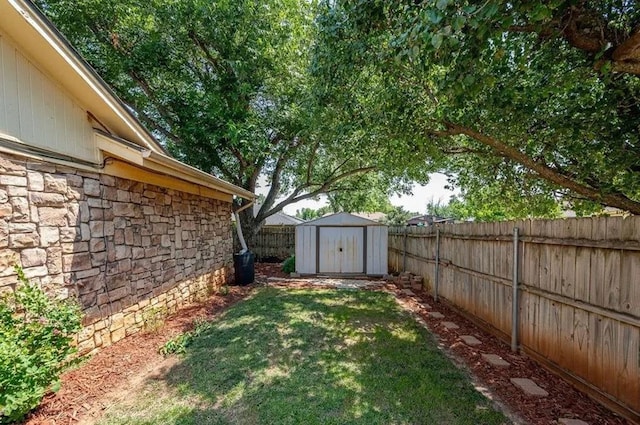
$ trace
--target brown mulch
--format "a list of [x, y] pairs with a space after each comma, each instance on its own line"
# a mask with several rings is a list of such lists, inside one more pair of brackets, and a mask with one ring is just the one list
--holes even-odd
[[[559, 418], [577, 418], [592, 424], [631, 424], [576, 389], [567, 382], [543, 368], [525, 355], [511, 353], [509, 346], [491, 335], [485, 332], [444, 303], [436, 303], [427, 293], [419, 293], [414, 297], [407, 297], [396, 285], [380, 283], [384, 289], [395, 294], [406, 307], [423, 319], [444, 350], [462, 367], [469, 371], [477, 385], [482, 386], [517, 421], [533, 425], [556, 424]], [[92, 418], [99, 417], [118, 391], [126, 391], [131, 383], [161, 368], [166, 361], [157, 351], [170, 338], [191, 328], [196, 317], [211, 319], [230, 306], [249, 295], [255, 285], [243, 287], [230, 286], [227, 296], [213, 296], [204, 303], [187, 307], [166, 320], [162, 328], [154, 332], [138, 333], [102, 350], [79, 367], [62, 375], [62, 388], [58, 393], [47, 396], [39, 408], [31, 414], [25, 423], [29, 425], [63, 425], [90, 422]], [[549, 396], [540, 398], [526, 396], [509, 381], [514, 377], [528, 377], [549, 392]], [[281, 264], [269, 263], [256, 263], [256, 282], [265, 282], [267, 277], [285, 278], [289, 276], [281, 271]], [[480, 358], [483, 353], [497, 354], [512, 365], [508, 368], [494, 368]], [[300, 279], [285, 281], [271, 281], [269, 286], [304, 287], [318, 287]], [[460, 341], [459, 335], [474, 335], [483, 342], [480, 346], [470, 347]], [[441, 325], [441, 321], [454, 321], [460, 329], [447, 330]], [[439, 311], [445, 315], [445, 319], [432, 319], [427, 311]], [[429, 310], [421, 308], [419, 300], [433, 307]]]
[[[436, 303], [431, 296], [423, 292], [416, 292], [416, 297], [410, 297], [402, 293], [395, 285], [389, 284], [384, 287], [395, 293], [402, 303], [426, 322], [427, 326], [442, 347], [456, 362], [469, 371], [477, 384], [488, 389], [493, 398], [509, 412], [528, 424], [535, 425], [557, 424], [560, 418], [580, 419], [591, 425], [602, 424], [633, 424], [587, 396], [560, 377], [552, 373], [524, 354], [513, 354], [508, 345], [494, 336], [484, 331], [443, 302]], [[549, 393], [548, 397], [536, 397], [528, 396], [510, 382], [510, 378], [529, 378]], [[507, 368], [493, 367], [481, 358], [481, 354], [497, 354], [512, 365]], [[460, 340], [459, 335], [473, 335], [483, 343], [474, 347], [465, 344]], [[459, 329], [448, 330], [442, 325], [442, 321], [451, 321], [458, 325]], [[435, 319], [428, 315], [428, 311], [438, 311], [444, 315], [445, 319]], [[421, 307], [418, 301], [428, 304], [432, 308], [428, 310]]]
[[191, 329], [195, 318], [213, 318], [225, 309], [244, 298], [250, 293], [252, 286], [240, 287], [231, 285], [226, 296], [214, 295], [205, 302], [187, 307], [166, 319], [163, 326], [156, 331], [136, 333], [102, 350], [78, 367], [62, 375], [62, 389], [57, 393], [46, 396], [41, 405], [25, 420], [25, 425], [62, 425], [82, 423], [92, 416], [98, 416], [118, 389], [128, 387], [128, 383], [157, 369], [166, 360], [157, 350], [172, 337]]

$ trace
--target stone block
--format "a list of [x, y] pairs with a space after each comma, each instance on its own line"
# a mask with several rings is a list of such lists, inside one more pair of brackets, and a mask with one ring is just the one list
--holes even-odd
[[65, 204], [65, 199], [63, 195], [59, 193], [37, 192], [31, 192], [29, 195], [30, 203], [36, 206], [63, 207]]
[[8, 239], [9, 243], [8, 244], [9, 248], [17, 249], [35, 247], [39, 245], [39, 237], [37, 233], [26, 233], [24, 234], [10, 234]]
[[27, 172], [27, 188], [31, 191], [44, 191], [44, 180], [42, 174], [35, 172]]
[[59, 227], [60, 243], [68, 243], [81, 240], [81, 236], [80, 231], [77, 227], [64, 227], [60, 228]]
[[41, 248], [29, 248], [21, 251], [21, 263], [23, 268], [41, 266], [45, 264], [47, 259], [47, 254], [45, 250]]
[[129, 203], [113, 202], [113, 211], [115, 216], [126, 217], [135, 217], [136, 213], [135, 214], [135, 209], [133, 204]]
[[89, 253], [85, 252], [86, 253], [71, 254], [63, 255], [62, 259], [63, 269], [64, 272], [78, 271], [85, 270], [92, 268], [91, 257]]
[[38, 207], [39, 218], [40, 224], [46, 226], [55, 226], [62, 227], [67, 226], [67, 209], [63, 207], [62, 208], [48, 207]]
[[127, 258], [131, 258], [131, 247], [124, 245], [117, 245], [115, 248], [115, 260], [119, 260]]
[[448, 330], [450, 330], [459, 329], [459, 327], [456, 323], [448, 321], [445, 321], [441, 323], [444, 328]]
[[47, 256], [46, 265], [48, 270], [51, 275], [62, 273], [62, 248], [58, 247], [51, 247], [47, 249]]
[[472, 346], [476, 346], [482, 344], [482, 342], [473, 336], [471, 335], [464, 335], [460, 336], [460, 338], [465, 344]]
[[9, 223], [8, 227], [9, 233], [13, 234], [18, 233], [34, 233], [38, 230], [36, 224], [32, 223], [27, 223], [19, 222], [17, 223]]
[[115, 177], [104, 174], [100, 175], [100, 180], [103, 185], [107, 186], [112, 187], [116, 185], [116, 181]]
[[121, 190], [117, 190], [116, 196], [116, 200], [119, 202], [131, 202], [131, 193], [128, 191]]
[[63, 194], [67, 192], [68, 185], [67, 184], [66, 177], [58, 175], [46, 174], [44, 176], [44, 190], [47, 192], [51, 192]]
[[111, 331], [110, 336], [111, 343], [114, 343], [122, 339], [126, 336], [126, 332], [124, 327]]
[[511, 378], [510, 380], [513, 384], [519, 388], [529, 396], [544, 397], [548, 396], [548, 392], [542, 388], [538, 386], [535, 382], [530, 379], [526, 378]]
[[16, 251], [6, 250], [0, 250], [0, 276], [14, 275], [13, 266], [18, 264], [19, 259], [20, 255]]
[[162, 235], [161, 237], [161, 241], [160, 245], [163, 247], [171, 247], [172, 243], [171, 244], [171, 239], [170, 235]]
[[8, 158], [4, 158], [0, 157], [0, 172], [13, 175], [24, 175], [26, 170], [25, 166], [19, 163], [15, 162]]
[[91, 238], [89, 242], [89, 251], [92, 252], [100, 252], [105, 250], [106, 246], [104, 238], [100, 237], [95, 237], [97, 238]]
[[36, 266], [38, 267], [33, 267], [23, 268], [23, 270], [24, 274], [27, 279], [34, 279], [32, 278], [47, 276], [48, 274], [48, 270], [46, 266]]
[[482, 358], [486, 361], [493, 366], [505, 368], [510, 366], [510, 363], [506, 361], [502, 358], [499, 356], [495, 354], [481, 354]]
[[96, 267], [94, 268], [88, 269], [75, 272], [75, 275], [77, 279], [84, 279], [90, 277], [97, 276], [101, 272], [100, 268]]
[[89, 223], [90, 233], [92, 238], [93, 238], [100, 237], [98, 238], [104, 237], [104, 222], [100, 220], [98, 221], [90, 221]]
[[102, 221], [104, 218], [104, 209], [102, 208], [90, 208], [89, 212], [90, 216], [90, 220], [98, 220]]
[[30, 206], [27, 197], [13, 197], [9, 199], [13, 210], [12, 219], [15, 222], [28, 222], [30, 219]]
[[115, 227], [113, 221], [105, 221], [104, 224], [104, 229], [103, 229], [105, 237], [106, 236], [112, 236], [114, 235]]
[[27, 178], [22, 176], [17, 176], [4, 174], [0, 174], [0, 185], [13, 186], [19, 186], [26, 187], [27, 185]]
[[88, 196], [93, 196], [98, 197], [102, 194], [101, 193], [100, 187], [101, 189], [100, 183], [98, 180], [87, 178], [85, 178], [83, 183], [83, 187], [84, 193]]
[[84, 241], [88, 241], [91, 239], [92, 233], [91, 235], [91, 230], [89, 224], [84, 223], [80, 223], [80, 232], [81, 240]]
[[0, 204], [0, 218], [11, 217], [13, 214], [13, 208], [12, 204], [8, 203], [4, 203]]
[[7, 186], [6, 191], [7, 195], [11, 197], [27, 197], [28, 195], [28, 191], [26, 187], [20, 186]]

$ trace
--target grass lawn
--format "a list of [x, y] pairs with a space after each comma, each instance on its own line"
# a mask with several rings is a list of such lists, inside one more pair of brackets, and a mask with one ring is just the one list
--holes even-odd
[[382, 292], [311, 290], [289, 290], [262, 288], [251, 298], [232, 307], [198, 336], [177, 364], [161, 378], [148, 381], [125, 402], [107, 410], [100, 424], [500, 424], [509, 422], [501, 413], [494, 410], [486, 398], [473, 389], [466, 374], [459, 370], [438, 350], [432, 337], [398, 306], [391, 295]]

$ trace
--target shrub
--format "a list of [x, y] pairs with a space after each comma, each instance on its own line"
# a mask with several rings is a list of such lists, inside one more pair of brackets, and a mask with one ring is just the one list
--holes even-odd
[[66, 364], [66, 359], [74, 350], [71, 345], [73, 335], [81, 329], [81, 314], [79, 306], [71, 300], [59, 300], [48, 296], [40, 289], [28, 281], [20, 268], [16, 267], [19, 284], [15, 291], [0, 297], [0, 424], [10, 423], [19, 420], [39, 404], [44, 395], [50, 390], [56, 391], [60, 388], [59, 377]]
[[291, 273], [295, 272], [295, 256], [292, 256], [288, 258], [283, 262], [282, 271], [286, 273]]

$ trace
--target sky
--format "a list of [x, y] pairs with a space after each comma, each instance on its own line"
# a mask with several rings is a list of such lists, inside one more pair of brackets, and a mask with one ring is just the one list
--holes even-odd
[[[459, 193], [457, 190], [452, 191], [444, 187], [448, 184], [445, 174], [435, 173], [430, 175], [430, 182], [426, 185], [414, 185], [411, 195], [394, 196], [390, 198], [390, 202], [395, 206], [401, 206], [408, 211], [422, 213], [426, 213], [426, 205], [430, 201], [447, 203], [451, 195]], [[321, 197], [319, 201], [309, 200], [305, 200], [289, 205], [284, 208], [285, 213], [291, 215], [295, 215], [297, 209], [306, 208], [318, 209], [326, 204], [326, 198]], [[264, 181], [256, 191], [257, 194], [267, 194], [269, 188], [265, 186]]]

